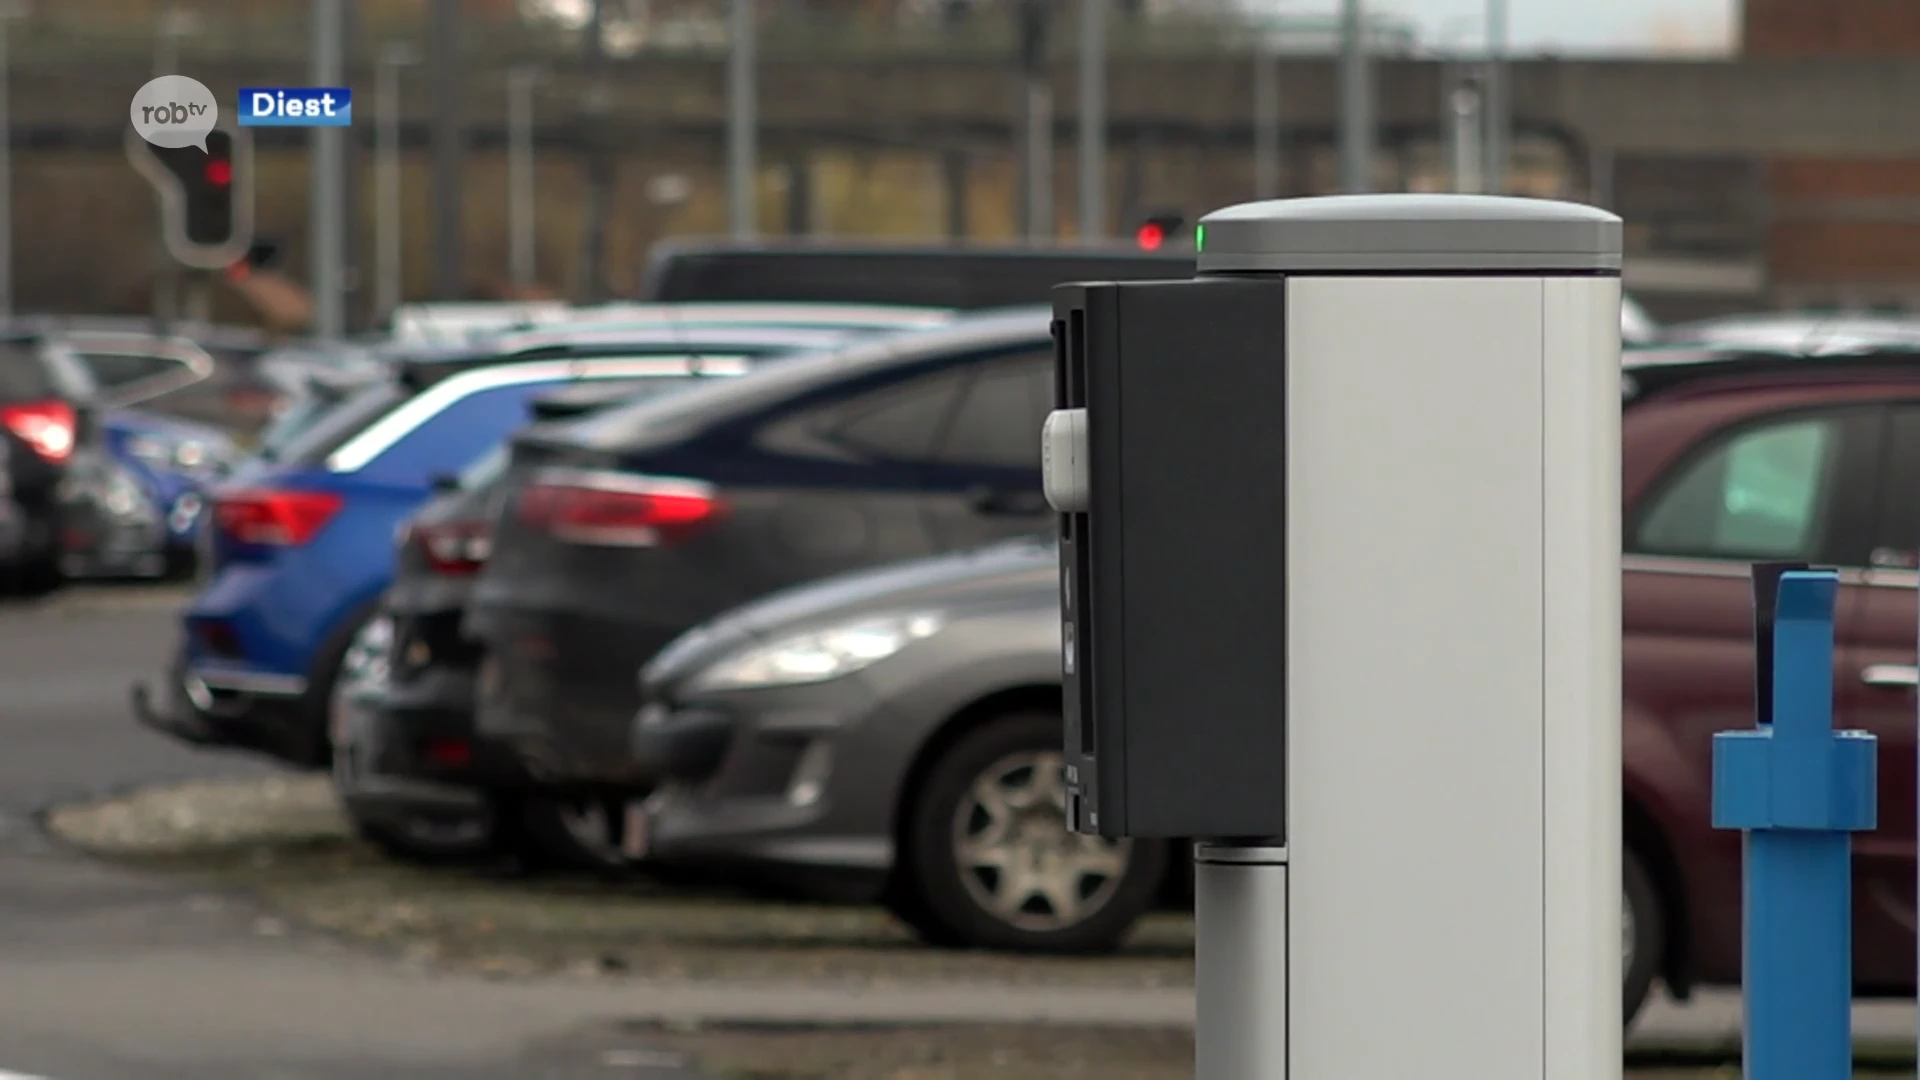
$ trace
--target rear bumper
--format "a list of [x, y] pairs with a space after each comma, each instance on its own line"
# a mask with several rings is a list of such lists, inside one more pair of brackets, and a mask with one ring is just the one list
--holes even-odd
[[471, 728], [470, 716], [461, 716], [450, 725], [451, 716], [390, 707], [385, 694], [378, 690], [360, 695], [345, 695], [335, 722], [333, 772], [335, 790], [352, 815], [361, 822], [401, 827], [423, 818], [473, 820], [488, 817], [490, 807], [481, 790], [455, 774], [431, 774], [418, 763], [413, 752], [419, 733], [414, 729], [424, 718], [431, 727], [449, 726]]
[[303, 678], [193, 669], [181, 657], [161, 674], [133, 685], [130, 697], [134, 716], [140, 724], [189, 745], [261, 753], [293, 766], [312, 768], [323, 763], [312, 760], [311, 722]]
[[475, 714], [476, 731], [484, 741], [512, 756], [536, 786], [581, 792], [625, 794], [649, 788], [652, 777], [637, 766], [631, 751], [632, 719], [639, 706], [638, 672], [645, 662], [686, 627], [582, 617], [518, 613], [510, 617], [495, 613], [489, 627], [488, 651], [480, 672]]

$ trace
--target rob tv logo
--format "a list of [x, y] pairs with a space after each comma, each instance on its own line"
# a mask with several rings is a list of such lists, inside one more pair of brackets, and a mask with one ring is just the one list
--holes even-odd
[[242, 126], [346, 127], [351, 125], [351, 90], [343, 87], [253, 87], [240, 89], [237, 122]]

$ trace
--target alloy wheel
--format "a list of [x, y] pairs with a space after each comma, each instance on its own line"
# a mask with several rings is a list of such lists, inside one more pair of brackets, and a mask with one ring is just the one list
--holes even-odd
[[1081, 835], [1066, 827], [1064, 763], [1058, 751], [1026, 751], [1002, 757], [975, 779], [956, 809], [953, 824], [953, 849], [962, 881], [973, 902], [1008, 925], [1029, 932], [1056, 931], [1079, 923], [1105, 907], [1127, 872], [1132, 843]]

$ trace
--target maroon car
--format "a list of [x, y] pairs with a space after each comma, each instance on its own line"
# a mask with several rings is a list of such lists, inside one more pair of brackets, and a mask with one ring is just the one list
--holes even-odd
[[1712, 734], [1751, 725], [1755, 680], [1749, 567], [1755, 561], [1796, 560], [1840, 568], [1841, 588], [1836, 609], [1835, 722], [1872, 733], [1879, 741], [1879, 828], [1855, 838], [1855, 978], [1864, 995], [1909, 995], [1915, 986], [1916, 571], [1920, 566], [1920, 352], [1908, 347], [1815, 356], [1664, 350], [1627, 354], [1623, 421], [1624, 574], [1625, 961], [1629, 1017], [1657, 977], [1683, 999], [1694, 984], [1737, 984], [1740, 966], [1740, 834], [1713, 829], [1709, 820]]

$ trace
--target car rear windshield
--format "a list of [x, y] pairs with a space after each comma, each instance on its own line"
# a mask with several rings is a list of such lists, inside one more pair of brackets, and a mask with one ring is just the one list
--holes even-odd
[[314, 388], [309, 391], [315, 395], [307, 405], [296, 404], [275, 423], [282, 431], [265, 439], [259, 451], [261, 459], [297, 465], [317, 465], [338, 447], [376, 421], [410, 395], [392, 379], [380, 381], [346, 391], [347, 396], [328, 403], [325, 391]]
[[1048, 303], [1053, 286], [1065, 282], [1092, 280], [1119, 281], [1192, 276], [1193, 255], [1069, 254], [1026, 254], [1015, 252], [849, 252], [689, 250], [664, 252], [650, 268], [642, 299], [665, 302], [732, 301], [854, 303], [942, 307], [969, 310]]

